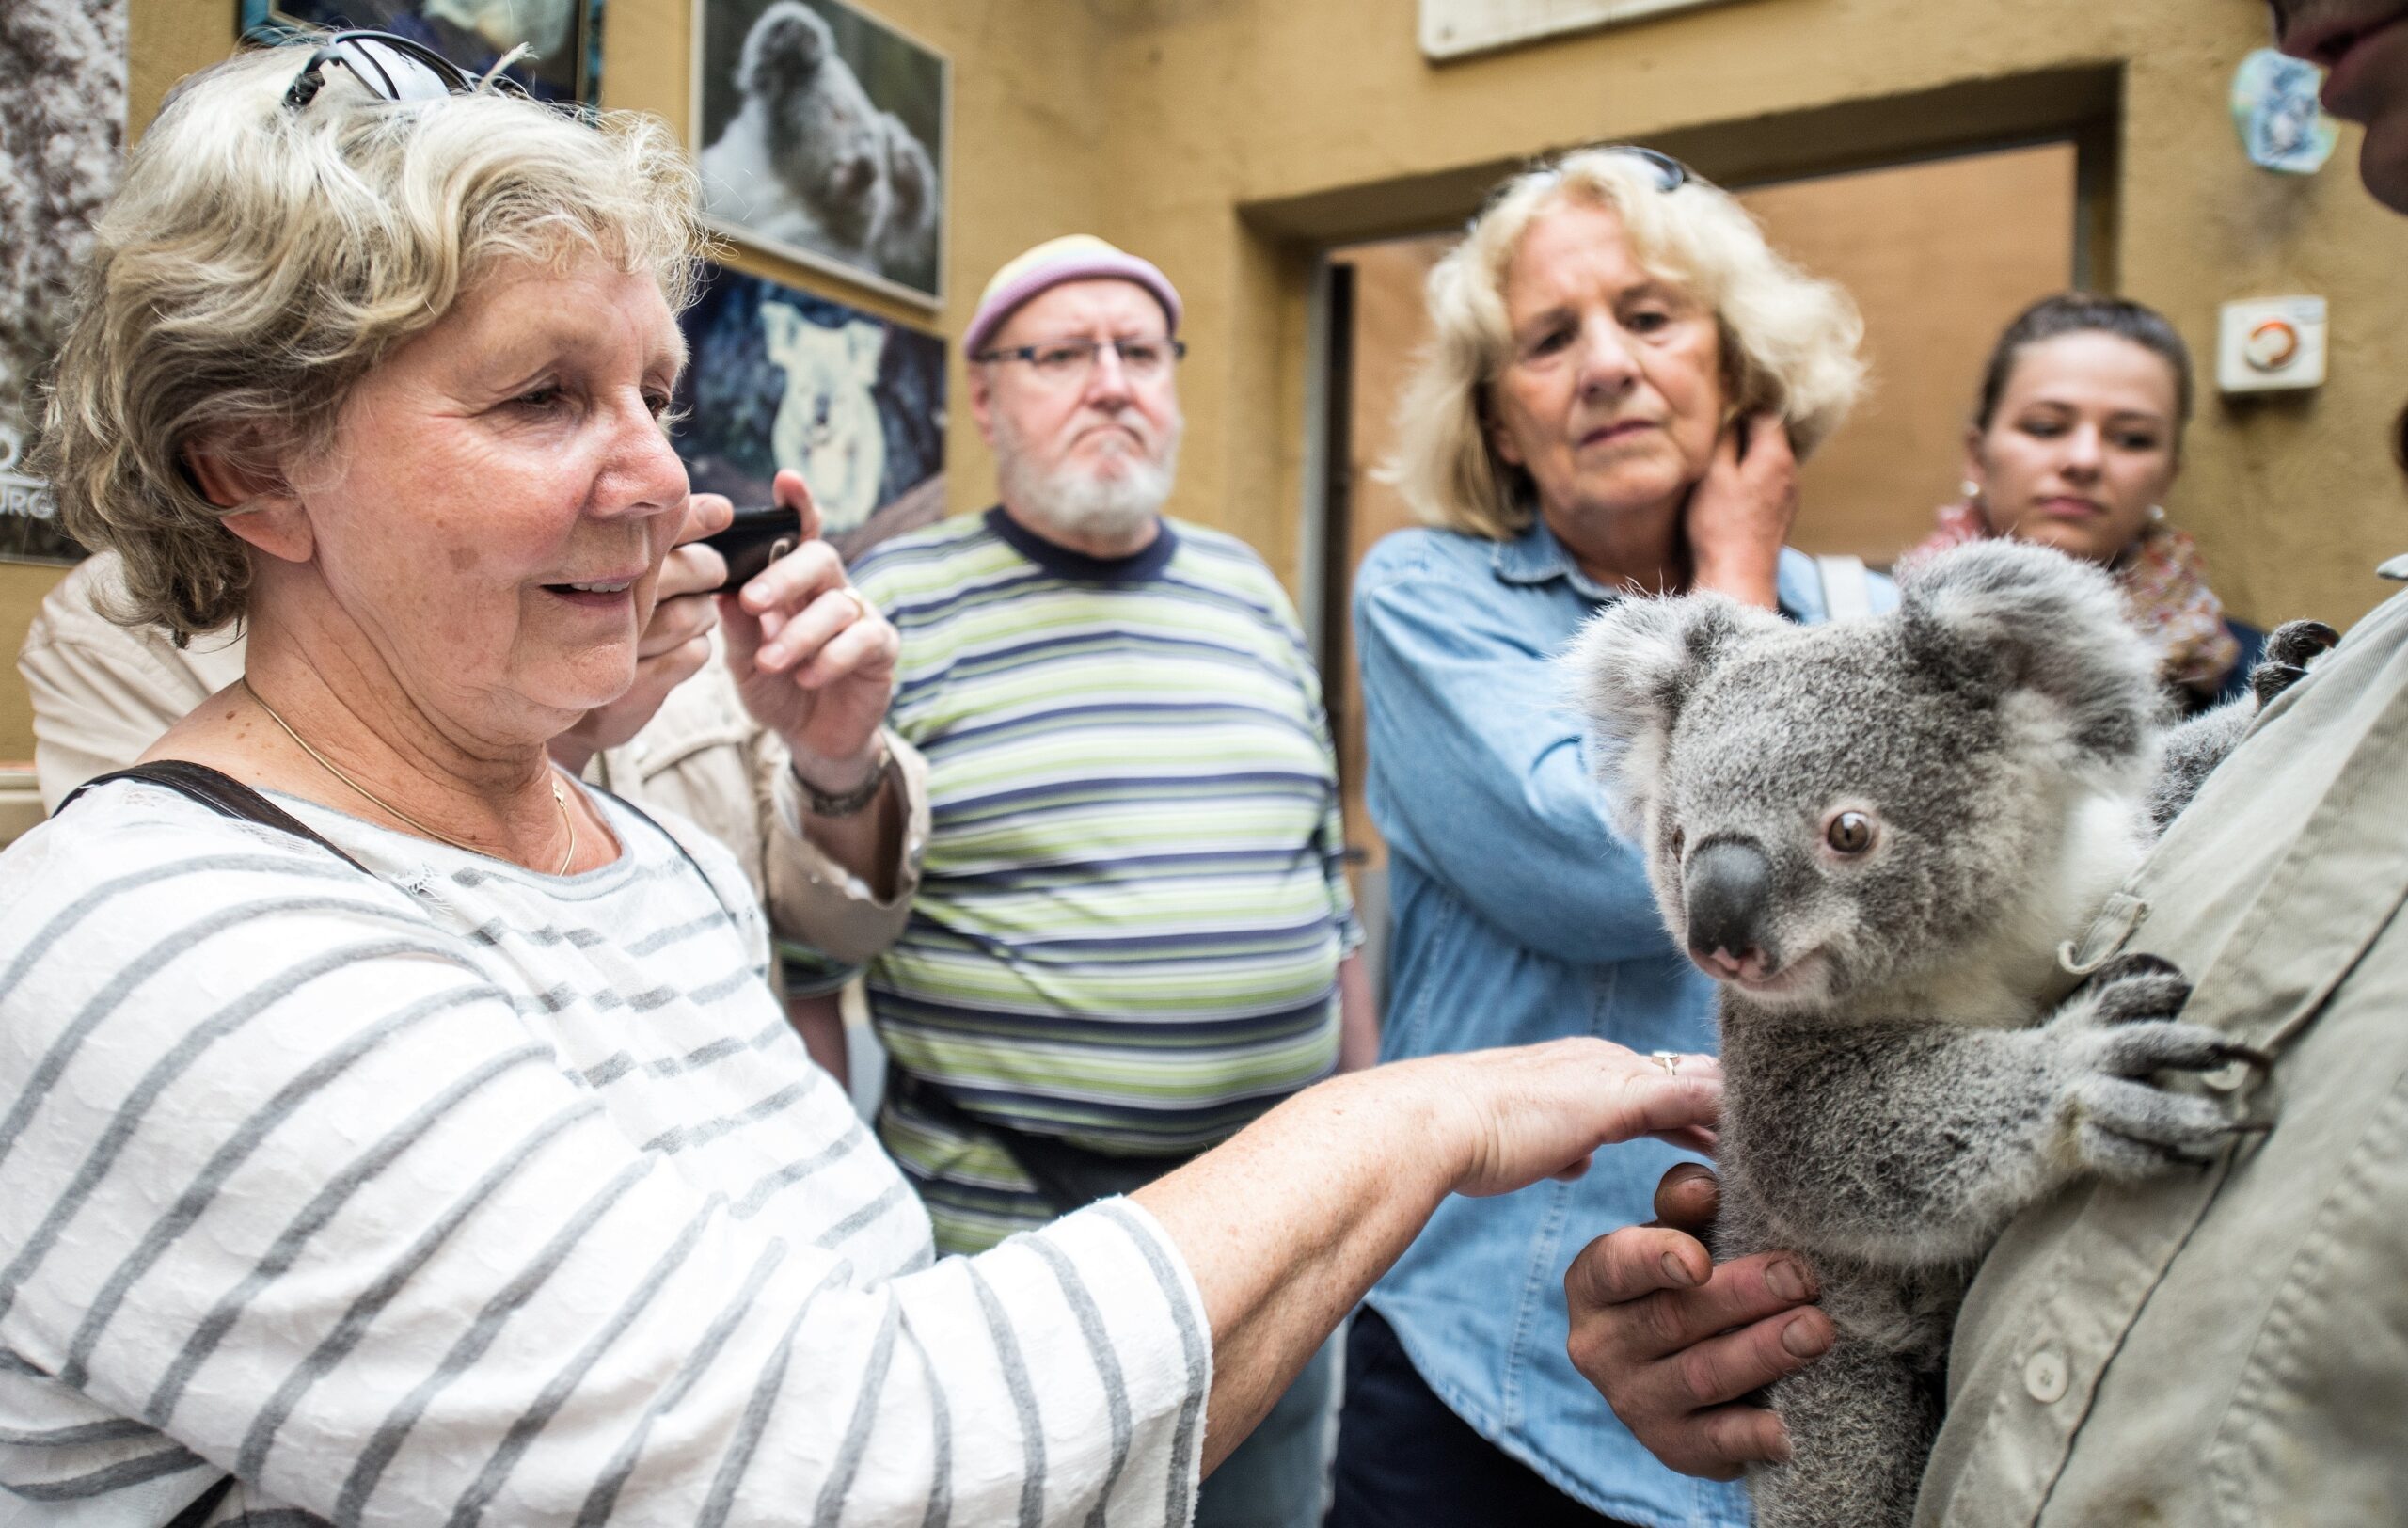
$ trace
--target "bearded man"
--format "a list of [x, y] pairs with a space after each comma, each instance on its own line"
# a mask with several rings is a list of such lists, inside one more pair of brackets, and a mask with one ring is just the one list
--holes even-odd
[[[1040, 244], [996, 273], [965, 333], [972, 410], [997, 460], [999, 505], [880, 544], [854, 565], [855, 584], [902, 633], [891, 725], [928, 758], [932, 829], [907, 932], [867, 973], [872, 1023], [891, 1059], [879, 1133], [923, 1194], [943, 1251], [968, 1253], [1164, 1173], [1336, 1068], [1370, 1061], [1377, 1041], [1342, 863], [1339, 795], [1318, 678], [1287, 597], [1258, 556], [1235, 538], [1163, 517], [1180, 446], [1178, 294], [1156, 265], [1084, 234]], [[1197, 1522], [1318, 1523], [1334, 1355], [1325, 1351], [1256, 1434], [1207, 1483]]]

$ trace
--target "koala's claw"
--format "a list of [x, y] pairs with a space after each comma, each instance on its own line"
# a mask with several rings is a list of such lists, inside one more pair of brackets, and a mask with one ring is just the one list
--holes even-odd
[[2165, 1091], [2131, 1076], [2094, 1077], [2075, 1089], [2076, 1148], [2083, 1163], [2109, 1177], [2131, 1182], [2162, 1170], [2170, 1165], [2207, 1166], [2217, 1162], [2234, 1136], [2234, 1124], [2216, 1102], [2200, 1096]]
[[2250, 674], [2250, 687], [2258, 706], [2263, 708], [2306, 676], [2308, 661], [2337, 645], [2340, 635], [2328, 625], [2312, 619], [2287, 622], [2268, 637], [2263, 657]]
[[[2110, 1025], [2124, 1025], [2172, 1018], [2184, 1008], [2192, 991], [2191, 984], [2169, 965], [2163, 971], [2148, 970], [2127, 976], [2116, 976], [2099, 985], [2091, 996], [2091, 1013], [2095, 1022]], [[2154, 961], [2155, 957], [2135, 957], [2131, 959]]]
[[2341, 639], [2339, 633], [2327, 624], [2311, 618], [2282, 623], [2268, 638], [2264, 651], [2275, 661], [2302, 667], [2311, 659], [2337, 646]]
[[2142, 1078], [2161, 1072], [2182, 1071], [2202, 1073], [2218, 1069], [2234, 1059], [2222, 1034], [2202, 1027], [2161, 1017], [2125, 1022], [2115, 1028], [2102, 1033], [2094, 1061], [2099, 1070], [2120, 1078]]
[[2099, 968], [2090, 979], [2094, 986], [2103, 986], [2123, 980], [2150, 976], [2170, 976], [2178, 978], [2181, 974], [2178, 966], [2163, 957], [2149, 952], [2131, 952], [2116, 956]]

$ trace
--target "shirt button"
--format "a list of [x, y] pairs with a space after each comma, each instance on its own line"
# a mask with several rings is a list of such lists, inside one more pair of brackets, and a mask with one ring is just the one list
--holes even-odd
[[2034, 1400], [2043, 1404], [2052, 1404], [2063, 1397], [2067, 1391], [2069, 1377], [2065, 1359], [2052, 1349], [2043, 1349], [2031, 1356], [2024, 1365], [2023, 1376], [2027, 1391]]

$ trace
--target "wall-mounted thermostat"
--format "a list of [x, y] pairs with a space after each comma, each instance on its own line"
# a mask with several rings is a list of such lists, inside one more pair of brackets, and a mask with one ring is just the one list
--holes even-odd
[[2217, 372], [2218, 385], [2225, 393], [2250, 393], [2304, 390], [2322, 385], [2326, 375], [2327, 303], [2323, 297], [2301, 296], [2230, 302], [2222, 307]]

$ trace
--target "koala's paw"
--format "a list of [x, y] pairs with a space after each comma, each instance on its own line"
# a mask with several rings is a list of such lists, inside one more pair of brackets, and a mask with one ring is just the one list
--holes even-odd
[[2340, 634], [2325, 623], [2312, 620], [2295, 620], [2281, 625], [2268, 637], [2260, 661], [2251, 670], [2250, 688], [2261, 709], [2306, 676], [2308, 661], [2337, 645]]
[[2072, 1068], [2065, 1096], [2075, 1154], [2084, 1168], [2123, 1182], [2152, 1175], [2178, 1164], [2210, 1164], [2232, 1135], [2251, 1127], [2236, 1122], [2217, 1100], [2160, 1088], [2154, 1079], [2167, 1073], [2205, 1073], [2237, 1062], [2263, 1066], [2266, 1057], [2211, 1029], [2178, 1019], [2192, 989], [2176, 966], [2158, 957], [2137, 953], [2110, 962], [2059, 1015]]

